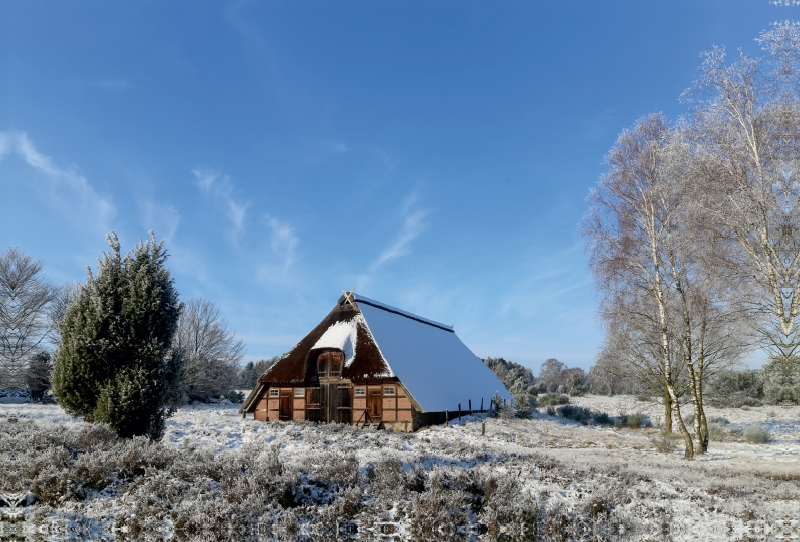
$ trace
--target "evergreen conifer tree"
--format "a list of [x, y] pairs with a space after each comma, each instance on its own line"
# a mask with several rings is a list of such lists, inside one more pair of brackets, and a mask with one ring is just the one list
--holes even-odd
[[123, 438], [142, 434], [156, 440], [162, 436], [166, 418], [171, 414], [174, 403], [180, 395], [181, 357], [170, 350], [181, 308], [176, 290], [165, 264], [167, 252], [151, 231], [149, 241], [141, 241], [122, 259], [118, 237], [112, 232], [106, 237], [111, 251], [103, 253], [96, 276], [89, 268], [87, 279], [67, 309], [62, 328], [62, 340], [56, 356], [53, 374], [53, 388], [59, 402], [68, 413], [107, 424]]

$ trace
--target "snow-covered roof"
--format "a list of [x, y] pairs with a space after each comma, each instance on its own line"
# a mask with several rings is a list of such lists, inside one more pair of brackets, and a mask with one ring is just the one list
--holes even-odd
[[478, 409], [483, 398], [485, 408], [489, 408], [491, 398], [497, 392], [503, 398], [510, 399], [510, 395], [500, 380], [457, 336], [452, 327], [406, 312], [356, 294], [355, 300], [381, 354], [391, 371], [401, 382], [425, 412], [454, 411], [460, 403], [465, 411], [471, 399], [473, 409]]
[[327, 329], [312, 347], [312, 350], [322, 348], [334, 348], [342, 350], [345, 356], [344, 366], [349, 367], [355, 358], [357, 339], [357, 330], [358, 324], [364, 322], [363, 317], [358, 313], [354, 318], [350, 320], [337, 322]]

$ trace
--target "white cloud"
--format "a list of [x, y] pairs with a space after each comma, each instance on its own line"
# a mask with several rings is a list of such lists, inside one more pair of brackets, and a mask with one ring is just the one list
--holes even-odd
[[27, 164], [46, 175], [47, 184], [38, 183], [33, 186], [57, 211], [85, 223], [88, 219], [91, 224], [106, 230], [110, 229], [110, 222], [116, 212], [112, 199], [97, 192], [85, 177], [71, 170], [64, 169], [54, 164], [52, 158], [41, 153], [25, 133], [8, 131], [0, 133], [0, 161], [5, 155], [15, 154], [24, 159]]
[[198, 180], [198, 186], [205, 192], [210, 195], [222, 205], [228, 218], [232, 223], [234, 230], [234, 234], [244, 233], [247, 210], [250, 205], [249, 203], [238, 201], [234, 197], [233, 192], [233, 188], [230, 177], [226, 175], [221, 176], [219, 173], [209, 170], [203, 169], [198, 169], [193, 171]]
[[265, 221], [271, 230], [271, 237], [270, 241], [273, 252], [284, 260], [283, 269], [287, 269], [294, 260], [294, 252], [298, 239], [291, 224], [265, 214]]
[[409, 254], [411, 242], [415, 239], [426, 229], [428, 224], [424, 221], [428, 211], [417, 211], [405, 217], [403, 229], [394, 241], [378, 258], [371, 267], [374, 269], [390, 261]]
[[404, 216], [404, 222], [402, 230], [392, 243], [384, 250], [370, 268], [374, 270], [388, 262], [409, 254], [411, 250], [411, 243], [426, 229], [428, 225], [425, 219], [428, 214], [427, 211], [416, 209], [420, 191], [419, 187], [403, 200], [402, 212]]
[[153, 230], [156, 234], [158, 238], [164, 238], [172, 240], [180, 223], [180, 214], [174, 206], [170, 205], [160, 205], [151, 201], [144, 201], [142, 204], [142, 222], [144, 227], [148, 230]]

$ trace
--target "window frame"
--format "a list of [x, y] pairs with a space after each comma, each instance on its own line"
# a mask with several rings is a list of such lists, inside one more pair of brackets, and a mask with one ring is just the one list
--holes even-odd
[[280, 390], [277, 388], [271, 388], [269, 391], [269, 397], [271, 398], [273, 397], [278, 398], [279, 396]]
[[364, 396], [365, 398], [366, 394], [366, 387], [358, 387], [354, 388], [354, 395], [359, 397]]
[[382, 394], [389, 396], [396, 396], [396, 390], [395, 386], [384, 386], [384, 393]]

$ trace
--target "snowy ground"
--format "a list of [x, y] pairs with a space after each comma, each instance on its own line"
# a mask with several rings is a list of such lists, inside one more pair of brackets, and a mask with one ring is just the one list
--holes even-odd
[[[362, 477], [375, 465], [401, 464], [407, 473], [421, 467], [432, 480], [439, 471], [453, 477], [462, 472], [472, 473], [482, 480], [495, 476], [519, 480], [519, 493], [548, 512], [543, 515], [552, 526], [553, 517], [573, 518], [555, 530], [603, 510], [612, 510], [616, 521], [624, 523], [628, 538], [613, 530], [620, 538], [660, 540], [668, 533], [674, 540], [799, 539], [800, 531], [800, 407], [762, 407], [746, 409], [707, 409], [707, 418], [725, 417], [733, 429], [758, 424], [768, 427], [773, 439], [765, 444], [751, 444], [738, 439], [710, 443], [709, 453], [691, 462], [682, 461], [682, 447], [668, 455], [656, 453], [650, 439], [657, 429], [620, 429], [583, 425], [537, 412], [535, 420], [464, 418], [447, 426], [433, 426], [412, 434], [337, 426], [320, 427], [310, 423], [258, 422], [242, 418], [233, 404], [184, 406], [169, 421], [163, 444], [181, 453], [203, 451], [216, 457], [265, 446], [275, 446], [285, 470], [302, 473], [331, 469], [331, 463], [353, 458]], [[35, 421], [41, 428], [59, 427], [78, 432], [85, 423], [66, 415], [57, 405], [0, 405], [0, 415], [23, 425]], [[642, 402], [627, 396], [612, 397], [592, 396], [573, 399], [573, 403], [613, 415], [646, 413], [656, 425], [663, 419], [663, 407], [655, 402]], [[493, 516], [483, 508], [476, 516], [467, 514], [461, 537], [480, 532]], [[383, 519], [396, 523], [398, 536], [404, 540], [402, 525], [411, 524], [415, 511], [405, 513], [395, 504]], [[73, 504], [69, 510], [87, 513], [91, 504]], [[490, 538], [497, 535], [489, 525], [489, 532], [471, 537]], [[364, 524], [368, 505], [354, 519]], [[500, 530], [513, 540], [526, 538], [512, 536], [507, 525]], [[0, 521], [0, 540], [4, 536]]]

